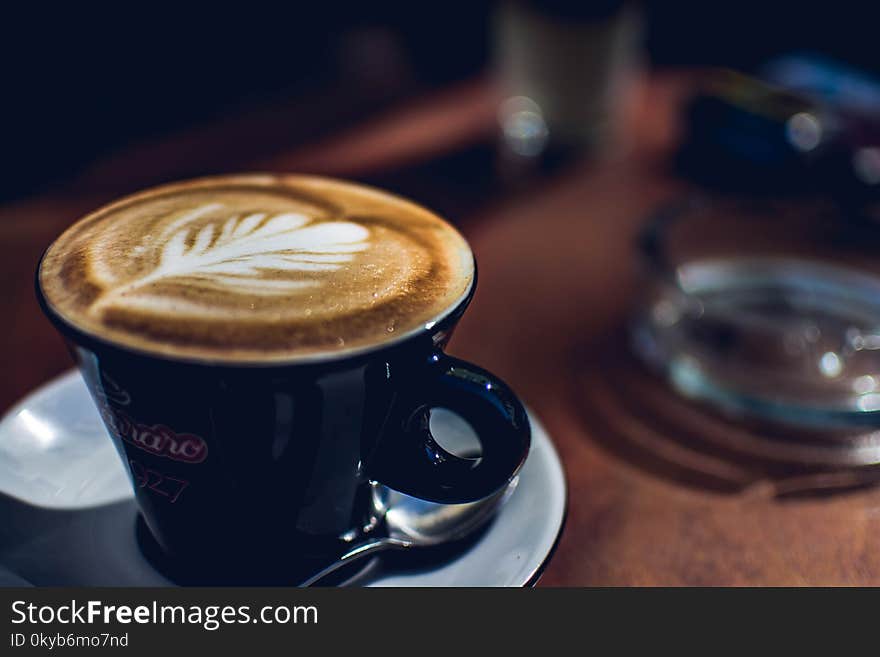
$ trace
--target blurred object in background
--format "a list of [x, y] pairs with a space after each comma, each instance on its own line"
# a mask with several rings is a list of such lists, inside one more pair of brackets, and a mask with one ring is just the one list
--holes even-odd
[[678, 164], [682, 172], [701, 183], [722, 189], [745, 192], [813, 189], [813, 165], [833, 137], [836, 118], [831, 112], [803, 97], [750, 76], [728, 69], [717, 69], [705, 73], [691, 101], [685, 111], [685, 137], [678, 156]]
[[495, 52], [495, 65], [506, 100], [498, 110], [503, 142], [511, 159], [521, 158], [527, 162], [535, 158], [571, 153], [575, 155], [595, 151], [607, 143], [626, 83], [636, 62], [641, 33], [641, 13], [633, 3], [622, 0], [576, 3], [555, 1], [531, 2], [523, 0], [504, 0], [496, 6], [493, 36]]
[[674, 472], [677, 480], [763, 497], [822, 495], [879, 483], [880, 473], [880, 227], [841, 221], [839, 205], [824, 195], [772, 198], [692, 197], [660, 209], [646, 225], [641, 242], [643, 279], [630, 331], [632, 352], [648, 370], [620, 367], [625, 355], [601, 376], [585, 377], [592, 387], [601, 386], [604, 402], [595, 405], [613, 423], [617, 450], [638, 450], [640, 461], [661, 472]]
[[634, 331], [635, 351], [667, 378], [674, 388], [688, 398], [705, 401], [738, 418], [756, 418], [803, 428], [880, 426], [880, 228], [842, 222], [835, 203], [814, 197], [795, 201], [696, 199], [660, 211], [649, 225], [642, 242], [646, 279]]
[[838, 132], [820, 163], [818, 174], [823, 187], [848, 210], [848, 217], [876, 222], [880, 221], [880, 94], [880, 79], [868, 72], [816, 54], [797, 54], [774, 59], [761, 69], [763, 77], [769, 81], [793, 92], [824, 108], [827, 113], [833, 114]]
[[853, 118], [879, 117], [880, 113], [880, 87], [875, 77], [865, 71], [821, 55], [809, 54], [792, 54], [772, 59], [762, 67], [761, 77], [770, 83], [780, 86], [794, 93], [798, 93], [816, 103], [831, 107], [839, 114]]
[[862, 217], [864, 205], [880, 200], [880, 82], [866, 72], [817, 55], [786, 55], [770, 61], [761, 68], [762, 79], [726, 69], [713, 70], [707, 74], [686, 111], [686, 137], [677, 160], [683, 172], [702, 183], [725, 190], [754, 193], [759, 192], [824, 193], [836, 199], [846, 210], [846, 218]]

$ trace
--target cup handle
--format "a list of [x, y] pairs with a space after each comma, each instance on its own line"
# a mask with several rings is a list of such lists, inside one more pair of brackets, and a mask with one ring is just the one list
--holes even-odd
[[[505, 383], [490, 373], [474, 365], [437, 352], [430, 357], [427, 370], [412, 393], [408, 393], [398, 401], [368, 468], [371, 479], [406, 494], [439, 503], [465, 503], [480, 500], [501, 490], [516, 476], [528, 453], [531, 437], [529, 421], [522, 404]], [[470, 422], [481, 444], [482, 454], [478, 459], [463, 458], [450, 453], [435, 441], [429, 426], [430, 408], [445, 407]]]

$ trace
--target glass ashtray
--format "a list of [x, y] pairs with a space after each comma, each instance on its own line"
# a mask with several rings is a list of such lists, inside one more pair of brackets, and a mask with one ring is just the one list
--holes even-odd
[[834, 205], [819, 201], [752, 201], [695, 198], [661, 209], [649, 222], [639, 241], [646, 280], [631, 330], [634, 352], [666, 377], [678, 392], [736, 415], [810, 427], [880, 425], [880, 229], [849, 221]]

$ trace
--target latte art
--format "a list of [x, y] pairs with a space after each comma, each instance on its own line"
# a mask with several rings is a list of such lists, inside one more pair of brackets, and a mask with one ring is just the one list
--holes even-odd
[[437, 320], [467, 295], [473, 280], [473, 260], [467, 245], [454, 229], [424, 208], [377, 190], [326, 179], [298, 176], [240, 176], [208, 179], [160, 188], [114, 203], [77, 222], [52, 245], [41, 263], [39, 282], [49, 308], [69, 323], [107, 339], [150, 351], [202, 358], [269, 360], [356, 349], [382, 343]]
[[[256, 213], [241, 217], [233, 216], [226, 220], [218, 230], [213, 222], [203, 226], [191, 241], [188, 224], [208, 211], [224, 207], [218, 204], [200, 207], [186, 214], [165, 230], [157, 267], [145, 276], [119, 287], [110, 287], [97, 304], [122, 303], [135, 292], [163, 279], [188, 278], [206, 281], [238, 293], [261, 295], [282, 294], [301, 288], [321, 285], [320, 278], [284, 277], [269, 280], [260, 274], [268, 271], [289, 272], [334, 271], [353, 259], [353, 253], [367, 249], [369, 232], [364, 226], [349, 222], [335, 222], [309, 226], [312, 220], [305, 215], [294, 213], [279, 214], [269, 217], [264, 213]], [[92, 254], [94, 261], [101, 261], [101, 251]], [[137, 246], [133, 253], [141, 253], [149, 247]]]

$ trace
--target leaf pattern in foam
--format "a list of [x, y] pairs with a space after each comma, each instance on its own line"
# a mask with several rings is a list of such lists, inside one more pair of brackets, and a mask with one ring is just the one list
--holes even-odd
[[[353, 259], [355, 253], [368, 248], [369, 231], [359, 224], [343, 221], [314, 224], [309, 217], [296, 213], [267, 214], [261, 213], [230, 217], [218, 227], [216, 223], [207, 223], [193, 235], [193, 229], [187, 225], [205, 213], [197, 209], [174, 222], [162, 236], [168, 238], [161, 252], [158, 266], [147, 275], [111, 291], [105, 303], [116, 300], [137, 289], [162, 280], [177, 278], [196, 278], [241, 293], [266, 295], [287, 293], [296, 289], [320, 284], [319, 278], [302, 274], [334, 271]], [[263, 275], [271, 270], [299, 275], [268, 279]]]

